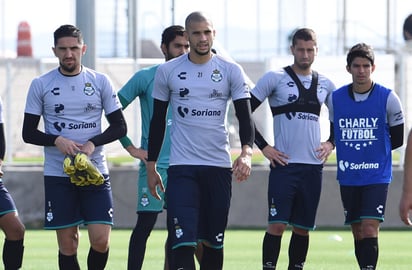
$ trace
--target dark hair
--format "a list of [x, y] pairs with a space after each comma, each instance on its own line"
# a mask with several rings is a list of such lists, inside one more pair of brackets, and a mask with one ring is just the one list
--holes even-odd
[[312, 41], [314, 41], [316, 46], [317, 42], [317, 38], [315, 33], [312, 29], [306, 28], [300, 28], [295, 31], [292, 37], [292, 46], [295, 46], [297, 42], [297, 40]]
[[[412, 35], [412, 14], [409, 14], [411, 15], [407, 16], [404, 22], [403, 27], [403, 36], [405, 41], [410, 40]], [[408, 33], [409, 35], [409, 37], [405, 34]]]
[[177, 25], [174, 25], [170, 26], [163, 31], [161, 40], [161, 44], [165, 44], [168, 49], [170, 43], [178, 36], [184, 36], [184, 34], [185, 30], [183, 26]]
[[57, 29], [55, 30], [54, 35], [54, 45], [56, 46], [57, 43], [59, 38], [66, 37], [74, 37], [78, 39], [78, 42], [82, 44], [83, 42], [83, 36], [80, 30], [76, 27], [72, 25], [66, 24], [67, 25], [62, 25]]
[[350, 66], [354, 59], [357, 57], [367, 58], [371, 63], [373, 66], [375, 57], [374, 54], [373, 49], [371, 46], [364, 43], [359, 43], [355, 45], [349, 50], [349, 51], [347, 55], [347, 66]]

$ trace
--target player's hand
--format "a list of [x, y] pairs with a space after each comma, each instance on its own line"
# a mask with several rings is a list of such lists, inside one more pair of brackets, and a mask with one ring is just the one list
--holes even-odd
[[267, 159], [269, 160], [272, 166], [272, 167], [276, 167], [276, 163], [277, 164], [284, 166], [288, 164], [288, 162], [289, 156], [282, 152], [269, 145], [268, 145], [262, 149], [262, 152]]
[[159, 187], [160, 191], [165, 192], [165, 190], [160, 174], [157, 172], [156, 167], [156, 162], [152, 161], [148, 162], [147, 163], [147, 167], [146, 165], [147, 173], [147, 179], [148, 185], [151, 195], [155, 197], [156, 199], [161, 200], [161, 198], [157, 191], [157, 187], [158, 189]]
[[81, 144], [79, 144], [69, 139], [65, 138], [61, 136], [58, 136], [54, 142], [56, 146], [59, 150], [61, 152], [65, 155], [69, 155], [73, 156], [77, 154], [80, 150]]
[[133, 145], [129, 145], [131, 146], [126, 147], [126, 149], [131, 156], [135, 158], [139, 159], [146, 164], [148, 156], [148, 155], [147, 151], [141, 148], [137, 148]]
[[411, 212], [412, 208], [412, 194], [408, 194], [407, 192], [403, 192], [400, 200], [399, 209], [399, 214], [401, 219], [404, 224], [411, 226], [412, 224], [409, 213]]
[[93, 142], [89, 141], [86, 142], [86, 143], [80, 146], [80, 150], [81, 152], [87, 154], [85, 155], [89, 156], [94, 152], [95, 148], [95, 146]]
[[322, 142], [320, 146], [315, 150], [317, 153], [317, 157], [318, 159], [324, 161], [322, 162], [326, 162], [329, 156], [332, 152], [334, 148], [334, 147], [331, 142], [327, 141], [326, 142]]
[[253, 152], [253, 150], [248, 146], [243, 146], [242, 151], [238, 158], [233, 162], [232, 167], [233, 176], [234, 176], [236, 180], [240, 182], [245, 180], [250, 176], [251, 172], [251, 159]]

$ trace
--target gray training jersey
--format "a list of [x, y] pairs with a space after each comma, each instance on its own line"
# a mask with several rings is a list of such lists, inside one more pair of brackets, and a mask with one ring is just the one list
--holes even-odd
[[230, 149], [228, 132], [226, 128], [228, 101], [246, 98], [250, 98], [250, 89], [246, 82], [247, 78], [241, 67], [237, 64], [215, 55], [205, 64], [195, 64], [191, 62], [186, 54], [160, 65], [155, 76], [154, 88], [152, 96], [156, 99], [169, 102], [172, 113], [173, 124], [170, 131], [171, 142], [170, 165], [206, 165], [222, 167], [231, 167]]
[[[274, 140], [275, 148], [289, 156], [288, 163], [320, 164], [323, 162], [317, 158], [316, 148], [320, 147], [321, 139], [319, 116], [315, 114], [306, 112], [298, 112], [294, 113], [284, 113], [273, 116]], [[267, 97], [271, 108], [278, 107], [296, 101], [299, 95], [298, 88], [290, 76], [286, 73], [284, 69], [277, 71], [270, 71], [263, 75], [251, 92], [262, 103]], [[319, 73], [317, 89], [317, 97], [320, 104], [322, 105], [335, 88], [334, 84], [324, 76]], [[304, 76], [296, 74], [304, 87], [304, 88], [309, 89], [312, 79], [312, 75]]]
[[[64, 76], [56, 68], [41, 76], [34, 79], [30, 86], [26, 102], [25, 113], [43, 116], [44, 126], [44, 132], [47, 134], [59, 135], [72, 140], [78, 143], [83, 144], [96, 135], [101, 134], [102, 130], [102, 124], [101, 120], [103, 110], [106, 115], [122, 108], [111, 82], [107, 76], [103, 74], [87, 68], [83, 66], [81, 73], [75, 76]], [[51, 176], [67, 176], [63, 171], [63, 165], [64, 155], [54, 146], [46, 146], [44, 149], [45, 156], [44, 175]], [[108, 170], [105, 156], [103, 146], [98, 146], [90, 158], [95, 164], [102, 174], [108, 174]]]

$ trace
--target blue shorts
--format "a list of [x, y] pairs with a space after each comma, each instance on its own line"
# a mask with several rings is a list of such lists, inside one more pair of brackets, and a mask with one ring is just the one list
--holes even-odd
[[323, 165], [301, 164], [287, 164], [289, 165], [272, 167], [269, 175], [268, 192], [268, 220], [269, 224], [274, 223], [280, 223], [289, 224], [307, 230], [313, 230], [315, 227], [315, 220], [321, 192], [322, 180], [322, 175]]
[[45, 229], [59, 229], [66, 228], [83, 224], [104, 224], [113, 225], [113, 202], [110, 182], [108, 176], [104, 175], [106, 181], [101, 185], [77, 186], [71, 183], [68, 177], [44, 176], [45, 198]]
[[[158, 189], [158, 192], [161, 198], [161, 201], [152, 196], [148, 187], [147, 180], [147, 171], [145, 166], [141, 166], [139, 170], [139, 177], [137, 187], [137, 212], [162, 212], [163, 208], [166, 208], [165, 203], [165, 194]], [[164, 187], [167, 188], [167, 169], [158, 167], [157, 170], [160, 175], [161, 175]]]
[[17, 212], [17, 209], [15, 205], [14, 201], [4, 184], [1, 178], [0, 179], [0, 217], [8, 213], [13, 212]]
[[376, 219], [383, 223], [384, 218], [385, 208], [389, 184], [386, 183], [382, 184], [376, 184], [361, 186], [340, 186], [340, 190], [342, 202], [344, 210], [345, 218], [345, 226], [353, 223], [361, 222], [362, 219]]
[[196, 246], [198, 242], [207, 242], [212, 248], [223, 248], [224, 234], [227, 225], [231, 196], [231, 187], [232, 175], [231, 168], [225, 168], [209, 166], [191, 165], [180, 165], [178, 166], [171, 166], [168, 170], [168, 186], [166, 190], [166, 194], [168, 202], [167, 217], [168, 227], [171, 238], [172, 247], [175, 248], [182, 246]]

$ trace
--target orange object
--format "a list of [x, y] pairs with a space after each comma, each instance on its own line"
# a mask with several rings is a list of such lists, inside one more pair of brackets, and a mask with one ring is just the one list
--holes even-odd
[[31, 32], [30, 25], [25, 21], [19, 23], [18, 27], [17, 44], [17, 56], [19, 57], [23, 56], [28, 57], [32, 57], [32, 51], [31, 36]]

